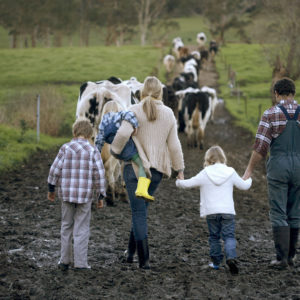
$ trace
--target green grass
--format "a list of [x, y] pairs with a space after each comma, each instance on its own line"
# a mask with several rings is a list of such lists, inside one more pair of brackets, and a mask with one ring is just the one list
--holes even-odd
[[[262, 113], [272, 105], [271, 100], [271, 95], [270, 91], [272, 79], [272, 69], [264, 56], [262, 47], [257, 44], [242, 44], [234, 43], [222, 48], [216, 59], [217, 67], [220, 77], [219, 81], [220, 89], [220, 97], [224, 99], [226, 107], [235, 118], [235, 121], [237, 125], [245, 128], [255, 134], [256, 132], [258, 123]], [[228, 72], [229, 64], [236, 73], [236, 87], [243, 93], [243, 97], [233, 96], [231, 94], [231, 90], [229, 87]], [[296, 90], [300, 90], [300, 82], [299, 80], [295, 82], [296, 86]]]
[[0, 50], [1, 59], [0, 64], [0, 82], [1, 86], [9, 87], [54, 83], [80, 83], [88, 80], [95, 81], [114, 75], [123, 79], [128, 79], [132, 76], [136, 76], [139, 80], [143, 80], [146, 75], [152, 73], [161, 58], [158, 49], [151, 47], [124, 46], [120, 48], [116, 47], [101, 47], [77, 48], [73, 47], [59, 48], [42, 48], [28, 49]]
[[[133, 76], [142, 81], [150, 74], [158, 76], [165, 83], [165, 72], [161, 63], [163, 56], [170, 50], [172, 38], [180, 35], [186, 45], [196, 45], [196, 34], [202, 31], [207, 34], [208, 40], [212, 38], [208, 31], [208, 27], [202, 17], [174, 19], [180, 24], [180, 28], [176, 30], [170, 30], [168, 37], [170, 41], [170, 46], [161, 49], [150, 46], [143, 47], [137, 46], [110, 47], [98, 46], [85, 48], [79, 47], [11, 49], [0, 49], [0, 81], [1, 87], [0, 94], [0, 172], [15, 167], [27, 158], [30, 154], [38, 149], [46, 149], [60, 145], [71, 137], [70, 128], [75, 119], [76, 104], [81, 83], [88, 81], [95, 81], [105, 79], [113, 75], [125, 80]], [[271, 75], [272, 71], [265, 58], [261, 47], [257, 44], [229, 44], [223, 47], [216, 58], [219, 75], [220, 92], [219, 97], [224, 98], [226, 106], [235, 118], [237, 125], [247, 128], [254, 134], [256, 130], [260, 114], [271, 105], [270, 95]], [[8, 107], [7, 101], [16, 101], [14, 109], [18, 109], [18, 101], [30, 98], [34, 102], [37, 94], [50, 95], [49, 91], [53, 90], [53, 95], [59, 94], [61, 105], [59, 109], [63, 119], [61, 132], [66, 136], [59, 139], [41, 134], [41, 141], [37, 144], [34, 126], [23, 134], [19, 125], [15, 127], [4, 125], [1, 116], [4, 107]], [[229, 64], [235, 70], [239, 87], [245, 97], [240, 99], [230, 95], [227, 74]], [[5, 31], [0, 26], [0, 48], [9, 40]], [[232, 29], [225, 38], [236, 41], [236, 37]], [[105, 33], [97, 31], [92, 37], [96, 41], [98, 35]], [[296, 81], [296, 89], [300, 90], [300, 82]], [[19, 110], [25, 109], [23, 104]], [[20, 119], [14, 124], [20, 124]], [[102, 43], [100, 38], [97, 45]], [[247, 110], [245, 103], [247, 98]]]
[[[49, 95], [49, 90], [53, 90], [53, 96], [58, 92], [62, 102], [58, 109], [63, 119], [61, 132], [65, 133], [69, 139], [71, 135], [71, 126], [75, 119], [75, 114], [80, 84], [86, 81], [96, 81], [115, 76], [125, 80], [134, 75], [138, 80], [143, 81], [145, 77], [151, 74], [159, 76], [161, 67], [162, 51], [153, 47], [125, 46], [120, 48], [116, 47], [64, 48], [52, 48], [18, 49], [11, 50], [5, 49], [0, 49], [0, 82], [1, 86], [0, 97], [0, 112], [8, 105], [7, 101], [19, 101], [31, 97], [34, 102], [37, 94]], [[26, 133], [26, 138], [20, 142], [16, 142], [21, 133], [19, 126], [12, 128], [0, 126], [0, 140], [4, 142], [0, 148], [0, 171], [6, 170], [21, 162], [31, 153], [39, 148], [45, 149], [63, 141], [52, 137], [46, 136], [41, 137], [41, 141], [37, 144], [36, 139], [31, 138], [34, 134], [34, 127]], [[21, 120], [14, 120], [14, 124], [19, 124]], [[18, 108], [17, 104], [11, 107]], [[2, 123], [0, 114], [0, 123]]]
[[203, 17], [195, 16], [196, 17], [182, 18], [176, 18], [172, 20], [177, 21], [179, 25], [179, 29], [172, 32], [171, 30], [171, 35], [170, 42], [176, 37], [181, 37], [184, 43], [188, 45], [197, 45], [196, 41], [196, 37], [198, 33], [203, 32], [206, 34], [208, 41], [212, 38], [209, 32], [209, 28]]
[[13, 168], [17, 168], [21, 163], [28, 159], [31, 154], [38, 150], [45, 150], [56, 147], [58, 147], [69, 139], [66, 138], [55, 138], [46, 136], [41, 133], [39, 143], [37, 143], [37, 135], [35, 131], [29, 130], [23, 133], [19, 130], [4, 125], [0, 125], [0, 172], [2, 172]]

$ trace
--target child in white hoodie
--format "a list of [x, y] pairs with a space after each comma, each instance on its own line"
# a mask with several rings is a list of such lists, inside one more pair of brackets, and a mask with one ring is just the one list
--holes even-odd
[[249, 189], [252, 183], [251, 177], [245, 181], [238, 175], [234, 169], [226, 165], [227, 160], [223, 150], [220, 146], [213, 146], [206, 151], [204, 161], [204, 169], [194, 177], [186, 180], [176, 179], [176, 186], [182, 188], [187, 188], [200, 187], [200, 217], [206, 217], [209, 231], [210, 256], [212, 260], [211, 267], [217, 270], [224, 257], [222, 252], [221, 239], [223, 239], [227, 264], [232, 274], [238, 274], [238, 269], [236, 259], [235, 218], [235, 213], [233, 197], [233, 187], [243, 190]]

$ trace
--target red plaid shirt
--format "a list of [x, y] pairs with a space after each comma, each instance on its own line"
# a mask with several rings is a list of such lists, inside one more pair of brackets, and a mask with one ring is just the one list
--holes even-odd
[[[287, 121], [286, 117], [282, 111], [278, 106], [280, 105], [285, 107], [291, 118], [293, 118], [296, 110], [298, 106], [297, 102], [294, 100], [280, 100], [279, 104], [268, 109], [264, 113], [260, 121], [256, 135], [255, 143], [253, 149], [260, 154], [265, 157], [267, 155], [272, 139], [276, 138], [282, 133], [286, 126]], [[300, 123], [300, 113], [298, 119], [298, 123]]]
[[100, 153], [96, 147], [91, 145], [86, 139], [74, 138], [71, 142], [64, 144], [60, 149], [50, 169], [48, 179], [48, 183], [52, 185], [60, 185], [59, 194], [60, 198], [64, 201], [76, 203], [86, 203], [93, 200], [93, 192], [95, 189], [97, 199], [100, 194], [106, 197], [105, 180], [105, 172]]

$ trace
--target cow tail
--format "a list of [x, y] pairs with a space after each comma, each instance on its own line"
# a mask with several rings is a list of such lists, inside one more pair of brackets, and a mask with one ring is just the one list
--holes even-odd
[[199, 128], [200, 121], [199, 118], [201, 117], [200, 114], [199, 107], [199, 103], [196, 103], [196, 106], [193, 112], [192, 117], [192, 126], [195, 131], [198, 127]]

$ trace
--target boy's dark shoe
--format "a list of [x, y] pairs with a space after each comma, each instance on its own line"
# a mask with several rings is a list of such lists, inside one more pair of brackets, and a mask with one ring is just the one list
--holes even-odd
[[60, 263], [59, 262], [58, 267], [61, 271], [67, 271], [69, 267], [69, 265], [67, 264]]
[[239, 270], [237, 266], [237, 262], [233, 259], [228, 259], [226, 262], [226, 263], [228, 266], [231, 274], [233, 275], [237, 275], [239, 272]]

